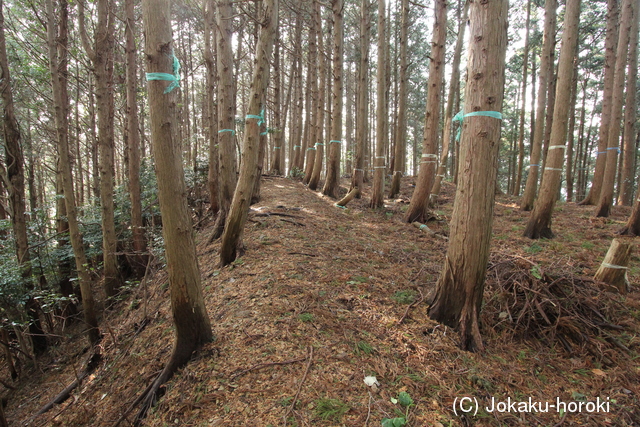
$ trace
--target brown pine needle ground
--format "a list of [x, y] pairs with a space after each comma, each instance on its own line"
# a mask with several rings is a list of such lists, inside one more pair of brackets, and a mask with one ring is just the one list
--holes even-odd
[[[244, 235], [245, 255], [228, 268], [216, 269], [218, 243], [207, 245], [210, 230], [203, 222], [198, 247], [205, 295], [216, 338], [167, 384], [166, 393], [144, 422], [150, 426], [281, 426], [285, 415], [288, 426], [380, 426], [382, 419], [407, 414], [405, 407], [391, 401], [404, 391], [415, 401], [408, 411], [408, 426], [451, 426], [557, 425], [564, 417], [557, 412], [526, 414], [480, 412], [461, 419], [452, 412], [455, 398], [474, 397], [487, 406], [491, 398], [547, 402], [610, 399], [611, 413], [568, 414], [561, 425], [628, 426], [640, 424], [638, 342], [640, 258], [636, 239], [629, 274], [631, 293], [624, 297], [602, 291], [591, 280], [615, 233], [625, 221], [630, 209], [616, 207], [610, 219], [593, 219], [593, 208], [559, 203], [554, 218], [555, 240], [532, 241], [521, 236], [529, 214], [518, 210], [516, 198], [498, 197], [482, 317], [486, 354], [472, 354], [457, 349], [457, 333], [428, 319], [426, 302], [410, 306], [432, 290], [444, 259], [447, 241], [431, 237], [401, 220], [412, 190], [409, 177], [404, 182], [401, 196], [377, 211], [368, 210], [368, 193], [339, 210], [331, 200], [291, 179], [277, 178], [264, 180], [262, 201], [253, 207]], [[36, 419], [32, 426], [111, 426], [168, 360], [173, 340], [166, 275], [158, 264], [147, 294], [148, 325], [143, 329], [144, 292], [139, 289], [100, 320], [110, 325], [112, 332], [104, 337], [102, 363], [65, 403]], [[40, 360], [41, 371], [22, 377], [5, 410], [12, 426], [19, 426], [75, 378], [72, 366], [81, 364], [84, 339], [78, 335]], [[454, 188], [446, 182], [428, 228], [447, 235]], [[363, 377], [372, 375], [381, 383], [376, 391], [366, 385]]]

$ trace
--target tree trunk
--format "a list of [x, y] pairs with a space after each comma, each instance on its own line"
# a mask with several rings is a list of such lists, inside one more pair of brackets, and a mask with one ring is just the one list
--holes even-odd
[[533, 207], [536, 194], [540, 168], [542, 158], [541, 154], [544, 137], [545, 119], [545, 109], [548, 105], [547, 100], [547, 95], [549, 80], [552, 74], [553, 66], [553, 47], [555, 43], [556, 19], [557, 21], [556, 11], [558, 4], [557, 0], [545, 0], [545, 17], [543, 43], [540, 65], [538, 76], [538, 91], [533, 144], [531, 148], [529, 170], [521, 203], [520, 208], [525, 211], [530, 211]]
[[630, 32], [634, 13], [634, 4], [637, 0], [623, 0], [621, 12], [620, 25], [615, 64], [613, 92], [611, 104], [611, 114], [608, 132], [608, 141], [606, 151], [606, 161], [599, 201], [596, 211], [596, 217], [608, 217], [612, 209], [616, 174], [618, 164], [619, 140], [621, 128], [622, 112], [624, 101], [625, 73]]
[[564, 153], [568, 122], [569, 105], [571, 94], [566, 88], [570, 87], [574, 71], [573, 60], [578, 34], [578, 26], [580, 15], [580, 0], [568, 0], [565, 18], [565, 28], [563, 32], [558, 71], [558, 81], [556, 87], [556, 101], [552, 125], [549, 150], [543, 175], [540, 194], [536, 202], [523, 236], [533, 239], [544, 238], [552, 238], [553, 234], [551, 230], [551, 219], [561, 182], [562, 169], [564, 162]]
[[302, 163], [304, 160], [304, 153], [302, 150], [303, 123], [302, 125], [304, 103], [302, 85], [303, 78], [302, 73], [302, 31], [301, 14], [296, 12], [296, 17], [294, 41], [294, 52], [295, 72], [292, 74], [295, 76], [294, 87], [294, 105], [291, 110], [292, 114], [291, 121], [292, 134], [291, 141], [291, 154], [289, 162], [289, 175], [296, 176], [302, 169]]
[[268, 86], [271, 51], [274, 43], [276, 28], [278, 24], [278, 0], [264, 0], [264, 15], [260, 22], [261, 27], [256, 49], [256, 56], [253, 74], [247, 115], [245, 119], [245, 128], [240, 172], [236, 189], [234, 193], [229, 214], [222, 237], [222, 242], [220, 252], [220, 266], [228, 265], [236, 259], [238, 249], [241, 242], [242, 232], [247, 218], [250, 201], [257, 176], [260, 138], [260, 126], [264, 120], [263, 105], [263, 96]]
[[79, 29], [84, 48], [92, 62], [96, 85], [96, 96], [98, 123], [98, 135], [100, 190], [101, 222], [102, 228], [104, 289], [108, 299], [115, 296], [121, 283], [117, 262], [117, 238], [115, 230], [114, 203], [113, 197], [114, 191], [114, 101], [113, 79], [114, 31], [114, 6], [112, 0], [98, 0], [96, 6], [98, 17], [94, 41], [94, 48], [90, 45], [84, 24], [84, 0], [80, 1]]
[[385, 94], [387, 90], [386, 79], [386, 64], [387, 60], [385, 54], [386, 36], [385, 0], [378, 0], [378, 6], [377, 35], [378, 39], [377, 50], [376, 89], [377, 94], [376, 109], [376, 144], [375, 155], [373, 163], [374, 174], [373, 179], [372, 198], [369, 206], [374, 209], [382, 207], [384, 200], [384, 182], [386, 170], [385, 159], [385, 146], [388, 140], [385, 130], [385, 125], [388, 120], [388, 114], [386, 110], [386, 99]]
[[619, 199], [618, 204], [626, 206], [632, 206], [633, 202], [633, 181], [635, 174], [636, 143], [635, 139], [636, 135], [637, 106], [636, 99], [636, 93], [638, 69], [638, 40], [640, 8], [640, 3], [636, 2], [633, 17], [629, 46], [628, 75], [627, 79], [624, 124], [623, 160]]
[[[631, 214], [624, 228], [618, 232], [622, 235], [636, 236], [640, 236], [640, 196], [636, 196], [638, 197], [635, 203]], [[640, 185], [640, 181], [639, 179], [638, 185]]]
[[429, 202], [429, 197], [435, 178], [437, 155], [440, 102], [442, 91], [444, 72], [445, 51], [447, 24], [447, 5], [445, 0], [436, 0], [435, 7], [435, 20], [432, 41], [431, 60], [429, 70], [429, 78], [427, 96], [422, 156], [416, 186], [411, 201], [404, 219], [406, 223], [418, 222], [425, 223], [427, 219]]
[[308, 56], [309, 64], [307, 76], [307, 103], [310, 99], [310, 107], [307, 111], [307, 119], [305, 125], [307, 132], [307, 137], [305, 143], [306, 149], [304, 153], [306, 157], [303, 182], [305, 184], [309, 184], [313, 171], [316, 155], [316, 150], [315, 143], [318, 137], [317, 134], [322, 131], [317, 126], [318, 120], [317, 115], [320, 108], [321, 101], [318, 95], [318, 56], [317, 38], [318, 32], [316, 26], [316, 12], [315, 4], [318, 0], [312, 0], [313, 11], [311, 15], [313, 21], [309, 29]]
[[[267, 149], [267, 127], [265, 123], [262, 123], [259, 130], [260, 130], [258, 158], [256, 165], [256, 175], [257, 179], [255, 180], [252, 194], [250, 203], [251, 205], [255, 204], [259, 202], [261, 198], [261, 177], [265, 161], [265, 156]], [[266, 105], [266, 100], [262, 100], [262, 105]]]
[[283, 135], [284, 131], [282, 124], [283, 109], [284, 107], [281, 100], [284, 82], [281, 78], [280, 44], [279, 30], [276, 35], [276, 43], [274, 49], [274, 106], [273, 110], [274, 120], [274, 133], [272, 133], [273, 146], [271, 167], [270, 168], [270, 173], [281, 176], [283, 167], [281, 160], [281, 153], [284, 149], [283, 145], [284, 141]]
[[356, 128], [354, 165], [351, 182], [350, 191], [354, 190], [354, 196], [359, 199], [363, 186], [365, 173], [364, 169], [365, 165], [365, 148], [368, 137], [367, 126], [368, 119], [367, 96], [368, 88], [370, 33], [371, 22], [370, 11], [370, 4], [369, 0], [361, 0], [359, 44], [360, 56], [357, 71], [357, 78], [358, 80], [356, 94]]
[[[54, 20], [53, 0], [47, 0], [46, 4], [48, 17], [47, 34], [47, 39], [49, 54], [49, 68], [51, 75], [55, 116], [56, 134], [58, 146], [58, 152], [69, 232], [71, 243], [73, 249], [81, 293], [84, 319], [87, 329], [89, 345], [96, 345], [100, 339], [94, 299], [91, 287], [90, 275], [87, 269], [87, 264], [82, 235], [79, 228], [69, 151], [68, 128], [68, 117], [69, 103], [66, 70], [63, 65], [67, 62], [58, 58], [57, 38], [63, 34], [56, 34]], [[60, 7], [67, 8], [67, 3], [63, 0]]]
[[[155, 168], [158, 184], [158, 195], [163, 223], [163, 230], [171, 299], [171, 305], [176, 334], [172, 354], [161, 374], [156, 378], [144, 400], [138, 419], [143, 418], [156, 397], [160, 386], [168, 380], [178, 368], [187, 363], [195, 350], [212, 338], [211, 326], [204, 303], [201, 287], [201, 280], [190, 214], [186, 198], [186, 189], [179, 141], [176, 140], [176, 94], [172, 89], [176, 82], [150, 80], [147, 84], [149, 104], [151, 137], [155, 162]], [[177, 80], [177, 60], [173, 54], [171, 21], [170, 0], [142, 0], [144, 30], [146, 38], [145, 53], [147, 65], [147, 80], [154, 73], [173, 74]]]
[[29, 330], [32, 337], [34, 354], [38, 355], [44, 353], [47, 348], [46, 337], [42, 328], [38, 312], [40, 306], [31, 294], [34, 289], [27, 231], [25, 193], [24, 158], [21, 143], [21, 134], [15, 113], [12, 89], [12, 82], [8, 65], [4, 27], [3, 2], [0, 0], [0, 94], [3, 106], [3, 139], [6, 155], [6, 184], [8, 192], [12, 226], [14, 235], [16, 254], [22, 280], [27, 292], [25, 305], [26, 313], [30, 320]]
[[126, 91], [127, 113], [127, 136], [129, 157], [128, 162], [128, 182], [131, 205], [131, 222], [134, 254], [134, 270], [137, 277], [142, 277], [145, 273], [147, 263], [145, 231], [142, 214], [140, 175], [140, 137], [137, 101], [137, 77], [135, 31], [134, 0], [126, 0], [125, 4], [126, 16], [126, 25], [125, 29], [126, 39]]
[[575, 173], [574, 162], [576, 113], [577, 94], [578, 90], [579, 65], [578, 48], [579, 42], [576, 45], [576, 52], [574, 52], [574, 68], [573, 79], [571, 85], [570, 111], [569, 120], [567, 142], [566, 167], [566, 180], [567, 202], [572, 202], [574, 195], [574, 179]]
[[[401, 0], [400, 57], [400, 63], [398, 96], [398, 106], [397, 125], [395, 131], [395, 143], [393, 171], [393, 175], [389, 195], [390, 198], [394, 198], [399, 194], [400, 190], [401, 179], [405, 172], [406, 166], [406, 151], [407, 125], [406, 121], [407, 109], [408, 57], [408, 40], [409, 18], [409, 0]], [[455, 65], [452, 73], [456, 72]]]
[[[545, 167], [550, 143], [551, 133], [553, 126], [553, 121], [555, 105], [557, 81], [557, 68], [552, 66], [552, 70], [549, 83], [547, 96], [548, 104], [545, 116], [545, 132], [542, 151], [542, 158], [541, 165], [543, 172]], [[555, 50], [555, 42], [554, 44], [554, 52]]]
[[443, 133], [443, 145], [441, 153], [440, 162], [431, 193], [431, 197], [439, 195], [441, 184], [445, 174], [452, 129], [452, 118], [457, 95], [460, 89], [460, 64], [463, 42], [464, 44], [465, 33], [468, 17], [469, 2], [465, 2], [463, 9], [462, 16], [459, 22], [457, 39], [452, 62], [452, 70], [446, 108], [444, 115], [444, 121], [445, 125]]
[[523, 69], [522, 76], [522, 100], [520, 114], [518, 148], [518, 160], [515, 181], [512, 194], [519, 197], [523, 173], [524, 151], [525, 115], [525, 110], [527, 95], [528, 62], [529, 60], [529, 36], [530, 18], [531, 0], [528, 0], [527, 5], [525, 32]]
[[[0, 337], [2, 341], [2, 346], [4, 351], [5, 359], [7, 363], [12, 380], [16, 380], [18, 377], [18, 373], [16, 369], [11, 350], [8, 344], [9, 342], [9, 335], [4, 326], [0, 330]], [[2, 406], [0, 403], [0, 407]]]
[[345, 171], [348, 173], [352, 173], [353, 167], [353, 130], [354, 126], [353, 113], [354, 96], [353, 83], [353, 73], [351, 73], [351, 62], [347, 62], [347, 71], [345, 74], [345, 99], [346, 97], [345, 106], [346, 111], [345, 114], [345, 135], [344, 139], [346, 159], [345, 160]]
[[[472, 116], [465, 121], [465, 128], [461, 138], [459, 180], [450, 227], [450, 239], [443, 271], [438, 279], [434, 301], [429, 310], [429, 317], [459, 330], [461, 340], [460, 345], [464, 350], [483, 350], [483, 344], [480, 334], [479, 319], [490, 246], [501, 122], [494, 117]], [[507, 38], [508, 0], [488, 0], [483, 2], [472, 2], [470, 8], [470, 40], [468, 70], [469, 80], [466, 87], [464, 112], [468, 113], [501, 110], [504, 90], [504, 72]]]
[[585, 151], [585, 140], [584, 135], [586, 120], [586, 104], [587, 96], [586, 92], [588, 79], [587, 78], [581, 83], [582, 101], [580, 109], [580, 118], [578, 128], [578, 136], [574, 161], [574, 175], [575, 187], [574, 196], [576, 200], [580, 200], [584, 198], [584, 194], [581, 192], [582, 187], [584, 171], [581, 165], [584, 151]]
[[600, 194], [607, 161], [609, 128], [611, 121], [611, 107], [613, 94], [617, 44], [618, 40], [618, 30], [619, 26], [618, 19], [619, 12], [618, 7], [618, 0], [607, 0], [607, 20], [605, 42], [605, 51], [604, 74], [603, 78], [604, 84], [602, 106], [600, 123], [597, 156], [594, 174], [592, 181], [592, 185], [586, 198], [579, 203], [582, 205], [594, 205], [600, 198]]
[[218, 118], [216, 98], [213, 96], [216, 92], [216, 78], [217, 72], [216, 61], [217, 55], [214, 51], [217, 39], [215, 28], [215, 0], [204, 0], [204, 58], [206, 69], [206, 84], [205, 107], [208, 125], [209, 168], [207, 178], [210, 202], [210, 212], [216, 215], [219, 211], [219, 157], [218, 134]]
[[617, 238], [612, 240], [610, 247], [602, 263], [594, 276], [594, 280], [605, 283], [617, 289], [622, 294], [628, 293], [628, 281], [627, 276], [628, 266], [633, 245], [627, 240]]
[[[62, 248], [70, 244], [67, 236], [69, 231], [64, 193], [64, 188], [63, 177], [60, 165], [60, 156], [58, 156], [56, 163], [56, 231], [60, 237], [57, 240], [58, 247]], [[58, 71], [63, 85], [67, 87], [67, 68], [68, 28], [68, 6], [65, 0], [59, 3], [59, 9], [57, 47], [52, 46], [52, 49], [57, 49], [57, 58], [59, 58], [59, 64]], [[63, 259], [58, 265], [59, 280], [58, 285], [60, 292], [63, 296], [68, 297], [73, 294], [72, 271], [72, 267], [69, 259]], [[63, 309], [63, 316], [67, 317], [78, 313], [74, 303], [70, 300]], [[53, 26], [55, 21], [50, 24]]]
[[[579, 144], [582, 146], [582, 152], [580, 160], [580, 172], [578, 184], [578, 191], [580, 195], [579, 200], [584, 200], [587, 195], [587, 185], [589, 168], [591, 161], [591, 157], [590, 155], [592, 143], [591, 139], [592, 131], [594, 128], [593, 124], [596, 112], [596, 108], [599, 103], [598, 94], [596, 93], [594, 97], [588, 127], [585, 133], [584, 129], [580, 133], [580, 137], [583, 141]], [[585, 80], [583, 92], [586, 89], [587, 82]]]
[[343, 54], [344, 46], [343, 42], [344, 34], [343, 14], [344, 0], [332, 0], [333, 22], [333, 66], [332, 109], [331, 126], [329, 146], [329, 158], [327, 164], [326, 178], [322, 192], [329, 197], [336, 198], [338, 194], [340, 174], [340, 158], [342, 142], [343, 85]]
[[231, 0], [217, 0], [216, 23], [217, 59], [218, 83], [218, 95], [217, 99], [218, 111], [218, 127], [217, 134], [219, 158], [219, 179], [218, 196], [219, 210], [211, 240], [217, 239], [222, 235], [229, 212], [230, 207], [237, 181], [236, 172], [235, 139], [235, 122], [236, 106], [234, 100], [234, 87], [232, 37], [232, 23], [233, 9]]
[[312, 150], [315, 156], [312, 169], [311, 175], [308, 181], [309, 189], [313, 190], [317, 189], [323, 165], [324, 155], [324, 139], [323, 134], [325, 110], [326, 78], [327, 77], [325, 56], [324, 51], [324, 40], [322, 28], [322, 18], [320, 10], [320, 5], [318, 1], [314, 1], [314, 25], [317, 35], [317, 65], [319, 70], [318, 77], [317, 111], [315, 120], [316, 124], [316, 138], [309, 143], [314, 143], [315, 150]]
[[88, 111], [90, 123], [89, 130], [91, 145], [91, 184], [93, 195], [93, 205], [97, 206], [100, 199], [100, 179], [98, 167], [99, 148], [98, 147], [98, 138], [96, 132], [95, 92], [95, 78], [90, 74], [88, 77], [89, 84], [88, 93]]

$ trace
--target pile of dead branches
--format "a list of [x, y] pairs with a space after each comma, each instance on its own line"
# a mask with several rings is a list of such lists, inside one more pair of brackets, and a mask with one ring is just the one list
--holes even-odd
[[630, 352], [629, 348], [621, 342], [620, 335], [625, 331], [624, 318], [629, 311], [621, 302], [620, 295], [603, 291], [593, 279], [573, 274], [570, 265], [556, 262], [544, 270], [540, 264], [522, 257], [503, 254], [497, 254], [490, 262], [485, 293], [486, 304], [483, 309], [483, 324], [499, 335], [522, 340], [536, 340], [549, 346], [560, 344], [570, 354], [586, 351], [606, 362], [608, 358], [604, 353], [616, 348], [626, 353]]

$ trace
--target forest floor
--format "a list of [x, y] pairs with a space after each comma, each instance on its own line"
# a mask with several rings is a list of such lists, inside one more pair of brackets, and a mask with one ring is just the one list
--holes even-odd
[[[621, 426], [640, 425], [640, 326], [640, 264], [638, 239], [632, 240], [634, 246], [629, 277], [632, 292], [625, 296], [603, 291], [590, 280], [630, 210], [616, 207], [610, 219], [594, 219], [594, 208], [559, 202], [554, 215], [555, 239], [534, 241], [521, 237], [529, 214], [519, 211], [516, 198], [498, 195], [481, 325], [487, 351], [475, 354], [459, 350], [456, 331], [429, 320], [425, 300], [434, 287], [445, 257], [447, 241], [401, 222], [412, 190], [410, 177], [404, 180], [401, 196], [377, 210], [368, 209], [368, 194], [341, 210], [333, 201], [289, 178], [264, 178], [261, 201], [253, 207], [244, 234], [245, 254], [229, 267], [217, 268], [219, 243], [208, 244], [210, 224], [198, 231], [198, 253], [206, 302], [216, 339], [204, 347], [167, 385], [165, 394], [143, 423], [149, 426], [382, 426], [382, 420], [406, 417], [408, 426], [464, 426], [542, 425]], [[102, 314], [101, 364], [66, 401], [34, 419], [33, 415], [76, 377], [88, 355], [84, 338], [78, 333], [39, 359], [39, 367], [19, 380], [5, 410], [11, 426], [112, 426], [151, 382], [171, 353], [173, 334], [166, 273], [159, 264], [144, 285], [132, 290], [120, 304]], [[569, 402], [607, 402], [609, 412], [587, 413], [588, 405], [575, 414], [550, 408], [548, 413], [489, 412], [492, 401]], [[455, 187], [446, 182], [428, 227], [447, 235]], [[465, 397], [475, 398], [480, 406], [478, 414], [454, 414], [454, 403]], [[363, 382], [366, 376], [375, 376], [380, 385], [371, 388]], [[136, 410], [121, 425], [131, 425]]]

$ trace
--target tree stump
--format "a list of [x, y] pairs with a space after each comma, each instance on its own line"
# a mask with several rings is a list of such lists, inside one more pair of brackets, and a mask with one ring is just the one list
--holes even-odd
[[612, 242], [610, 247], [601, 265], [594, 276], [594, 280], [603, 282], [616, 288], [621, 294], [626, 294], [628, 289], [628, 283], [627, 274], [632, 245], [622, 239], [615, 238]]

